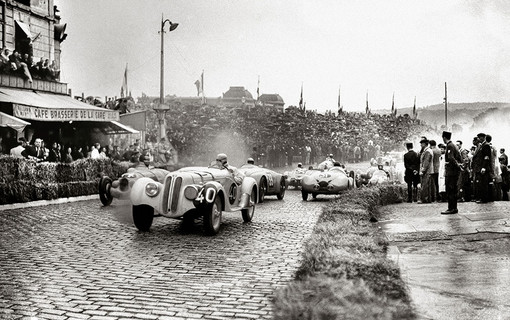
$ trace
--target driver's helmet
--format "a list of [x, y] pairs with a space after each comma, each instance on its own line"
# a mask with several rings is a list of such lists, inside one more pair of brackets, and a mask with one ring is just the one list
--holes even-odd
[[333, 158], [333, 154], [329, 154], [329, 158]]
[[254, 159], [250, 157], [250, 158], [247, 159], [247, 164], [254, 164], [255, 163]]
[[227, 162], [227, 155], [223, 153], [221, 153], [217, 155], [216, 160], [217, 161], [221, 162], [222, 164], [226, 164]]

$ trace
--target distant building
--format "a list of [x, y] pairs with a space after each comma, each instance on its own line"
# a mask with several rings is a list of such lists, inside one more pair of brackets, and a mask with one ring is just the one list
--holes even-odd
[[223, 94], [221, 101], [221, 105], [227, 107], [254, 107], [256, 101], [253, 97], [251, 93], [242, 86], [231, 86], [228, 91]]
[[283, 98], [278, 94], [261, 94], [257, 103], [263, 106], [274, 107], [278, 109], [279, 110], [283, 111], [285, 103], [284, 102]]

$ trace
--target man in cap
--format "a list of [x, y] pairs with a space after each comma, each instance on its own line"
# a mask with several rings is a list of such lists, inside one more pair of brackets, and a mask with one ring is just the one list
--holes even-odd
[[412, 203], [413, 201], [417, 201], [417, 188], [420, 181], [420, 177], [419, 173], [420, 167], [420, 158], [418, 154], [413, 150], [413, 143], [406, 143], [406, 147], [408, 151], [404, 156], [404, 160], [405, 172], [404, 179], [407, 184], [408, 195], [407, 202]]
[[431, 179], [431, 175], [433, 172], [433, 153], [429, 146], [429, 140], [425, 139], [420, 140], [421, 150], [422, 150], [420, 158], [420, 172], [419, 172], [421, 179], [421, 203], [430, 203], [432, 198], [435, 193], [435, 185]]
[[235, 182], [239, 185], [241, 184], [244, 178], [244, 174], [240, 172], [237, 168], [232, 166], [228, 164], [227, 155], [223, 153], [221, 153], [217, 155], [216, 159], [216, 163], [219, 168], [228, 170], [232, 175]]
[[462, 161], [460, 153], [457, 147], [451, 140], [451, 132], [443, 131], [442, 137], [444, 142], [446, 145], [445, 168], [445, 180], [446, 194], [448, 201], [448, 209], [440, 214], [454, 214], [458, 213], [457, 204], [457, 198], [458, 190], [457, 185], [461, 168]]

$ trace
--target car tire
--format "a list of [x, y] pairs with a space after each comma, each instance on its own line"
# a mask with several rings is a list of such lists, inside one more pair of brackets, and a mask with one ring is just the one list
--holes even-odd
[[303, 201], [307, 201], [308, 197], [308, 192], [302, 190], [301, 192], [302, 194], [302, 199]]
[[203, 222], [204, 232], [208, 235], [216, 235], [219, 231], [221, 224], [222, 212], [221, 199], [217, 196], [214, 202], [206, 206], [203, 215]]
[[267, 179], [263, 176], [260, 181], [259, 188], [259, 196], [258, 203], [262, 203], [264, 202], [264, 198], [267, 192], [268, 186]]
[[132, 208], [133, 220], [135, 225], [139, 231], [145, 232], [149, 231], [153, 221], [154, 215], [154, 208], [148, 205], [133, 205]]
[[257, 198], [256, 188], [253, 188], [252, 191], [250, 198], [253, 202], [253, 206], [249, 208], [241, 210], [243, 221], [247, 223], [247, 222], [251, 222], [254, 215], [255, 210], [256, 196]]
[[283, 200], [286, 190], [286, 182], [284, 178], [282, 177], [280, 181], [280, 191], [277, 195], [277, 199], [279, 200]]
[[112, 202], [113, 198], [110, 192], [110, 190], [112, 183], [112, 179], [106, 176], [102, 177], [99, 183], [99, 195], [101, 203], [105, 206], [109, 206]]

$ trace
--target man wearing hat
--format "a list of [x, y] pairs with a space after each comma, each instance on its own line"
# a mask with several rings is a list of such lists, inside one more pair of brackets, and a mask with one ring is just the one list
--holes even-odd
[[404, 160], [405, 172], [404, 179], [407, 184], [408, 196], [407, 202], [412, 203], [413, 201], [417, 202], [417, 188], [420, 181], [420, 177], [419, 173], [420, 167], [420, 158], [418, 154], [413, 150], [413, 143], [406, 143], [406, 147], [408, 151], [404, 156]]
[[445, 144], [446, 144], [445, 167], [445, 180], [446, 194], [448, 201], [448, 209], [440, 214], [454, 214], [458, 213], [457, 204], [457, 198], [458, 190], [457, 185], [461, 168], [462, 161], [460, 153], [457, 147], [451, 140], [451, 132], [443, 131], [442, 137]]
[[236, 184], [240, 185], [242, 182], [244, 178], [244, 174], [241, 172], [235, 167], [228, 164], [227, 154], [221, 153], [217, 155], [216, 160], [216, 165], [221, 169], [226, 169], [232, 176]]
[[420, 141], [421, 148], [422, 150], [420, 158], [420, 166], [421, 188], [421, 193], [420, 197], [421, 199], [421, 203], [431, 203], [432, 198], [435, 194], [435, 186], [431, 178], [433, 171], [433, 153], [429, 146], [429, 141], [425, 138]]
[[490, 172], [492, 151], [490, 145], [486, 141], [486, 135], [483, 133], [479, 133], [477, 137], [479, 141], [479, 145], [473, 157], [473, 162], [472, 160], [474, 177], [474, 183], [476, 187], [476, 193], [477, 203], [487, 203], [489, 200], [489, 192]]

